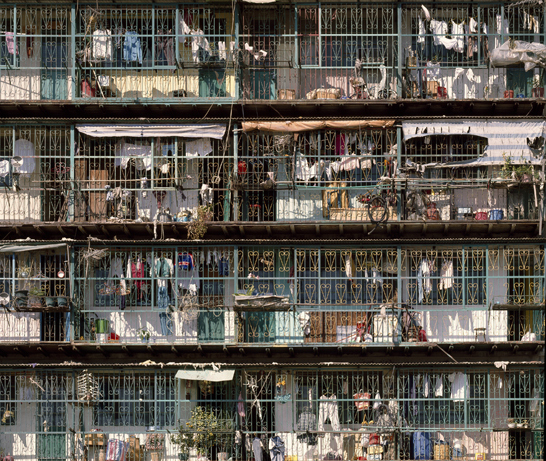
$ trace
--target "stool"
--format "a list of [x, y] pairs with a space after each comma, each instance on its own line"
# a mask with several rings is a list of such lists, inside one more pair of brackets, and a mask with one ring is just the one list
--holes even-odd
[[251, 204], [253, 205], [249, 205], [249, 221], [255, 221], [260, 222], [261, 220], [261, 205], [257, 204]]
[[475, 339], [476, 341], [485, 342], [486, 340], [486, 328], [475, 328]]

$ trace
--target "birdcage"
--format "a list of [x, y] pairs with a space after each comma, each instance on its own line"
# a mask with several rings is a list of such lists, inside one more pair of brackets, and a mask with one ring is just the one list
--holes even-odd
[[93, 374], [87, 370], [83, 370], [77, 377], [77, 396], [79, 401], [85, 404], [91, 405], [97, 402], [99, 397], [99, 385], [98, 381], [94, 378]]

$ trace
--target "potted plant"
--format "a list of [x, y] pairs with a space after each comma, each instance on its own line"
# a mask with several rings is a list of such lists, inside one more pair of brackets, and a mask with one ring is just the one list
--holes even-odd
[[150, 339], [151, 335], [149, 331], [145, 328], [142, 328], [137, 331], [137, 335], [138, 334], [140, 340], [144, 343], [148, 343]]
[[196, 449], [198, 457], [207, 456], [214, 447], [219, 454], [228, 446], [231, 440], [233, 431], [233, 425], [230, 419], [221, 418], [211, 409], [207, 407], [197, 406], [191, 411], [191, 415], [189, 420], [179, 426], [177, 433], [171, 435], [171, 442], [179, 447], [179, 459], [183, 461], [188, 456], [190, 449]]
[[522, 182], [532, 182], [533, 178], [533, 170], [531, 165], [523, 164], [514, 169], [516, 176], [516, 178]]

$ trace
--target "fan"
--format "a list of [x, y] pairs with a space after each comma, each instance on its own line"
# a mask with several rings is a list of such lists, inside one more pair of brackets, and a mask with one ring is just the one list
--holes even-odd
[[19, 156], [13, 156], [11, 160], [11, 164], [13, 168], [13, 172], [15, 173], [19, 173], [19, 169], [23, 166], [23, 162], [24, 162], [23, 158]]

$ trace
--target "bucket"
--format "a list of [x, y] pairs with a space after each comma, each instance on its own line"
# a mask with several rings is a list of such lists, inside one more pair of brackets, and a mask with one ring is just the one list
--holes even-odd
[[96, 338], [98, 343], [99, 343], [103, 344], [108, 342], [108, 339], [109, 335], [105, 333], [97, 333]]
[[105, 319], [98, 319], [95, 321], [96, 333], [99, 334], [104, 334], [109, 333], [109, 320]]
[[502, 220], [503, 218], [503, 210], [499, 209], [493, 209], [495, 210], [490, 210], [489, 217], [490, 220]]
[[488, 218], [488, 217], [486, 212], [476, 212], [475, 215], [475, 219], [478, 220], [487, 220]]
[[295, 90], [291, 89], [279, 89], [278, 92], [278, 99], [291, 100], [296, 99], [295, 94], [296, 96], [296, 94]]
[[514, 96], [514, 91], [512, 90], [507, 90], [505, 91], [504, 92], [504, 98], [513, 98]]
[[446, 87], [438, 86], [437, 91], [437, 93], [438, 99], [447, 99], [447, 91]]
[[64, 307], [68, 305], [68, 298], [62, 296], [58, 296], [60, 297], [57, 297], [57, 305], [60, 307]]
[[18, 298], [27, 298], [28, 296], [29, 291], [27, 290], [19, 290], [15, 291], [15, 297]]
[[48, 296], [46, 297], [45, 298], [45, 303], [46, 307], [54, 307], [56, 304], [56, 299], [57, 298]]

